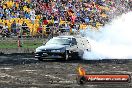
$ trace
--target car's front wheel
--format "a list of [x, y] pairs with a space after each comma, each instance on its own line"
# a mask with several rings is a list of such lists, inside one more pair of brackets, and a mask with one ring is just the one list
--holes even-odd
[[64, 60], [67, 60], [65, 61], [69, 60], [69, 52], [67, 50], [65, 53]]

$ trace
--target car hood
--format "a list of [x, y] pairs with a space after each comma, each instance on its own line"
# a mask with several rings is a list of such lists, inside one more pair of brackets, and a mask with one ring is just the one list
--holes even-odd
[[65, 48], [67, 46], [65, 45], [61, 45], [51, 44], [49, 45], [44, 45], [37, 48], [37, 49], [41, 50], [46, 49], [48, 50], [53, 49], [58, 49]]

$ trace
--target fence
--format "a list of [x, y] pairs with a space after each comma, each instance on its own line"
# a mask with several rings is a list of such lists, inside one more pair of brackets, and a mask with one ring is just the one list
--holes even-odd
[[[36, 28], [30, 29], [29, 30], [29, 26], [20, 26], [13, 29], [17, 31], [16, 34], [10, 32], [10, 33], [5, 32], [4, 33], [5, 29], [1, 29], [4, 31], [0, 33], [1, 37], [9, 37], [10, 38], [19, 37], [17, 36], [25, 38], [25, 37], [28, 38], [32, 38], [30, 37], [35, 38], [47, 38], [60, 35], [65, 33], [68, 34], [69, 33], [70, 34], [72, 32], [70, 28], [61, 27], [49, 26], [51, 27], [42, 26], [38, 28], [41, 28], [42, 33], [39, 33], [38, 30], [33, 30]], [[24, 33], [29, 33], [25, 35]]]

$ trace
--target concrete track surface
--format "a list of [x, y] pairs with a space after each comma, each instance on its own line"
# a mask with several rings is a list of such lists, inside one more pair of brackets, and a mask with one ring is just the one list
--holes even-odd
[[39, 61], [32, 56], [34, 55], [21, 55], [14, 54], [10, 55], [0, 55], [0, 88], [132, 88], [132, 83], [116, 84], [90, 84], [88, 83], [84, 85], [78, 85], [76, 81], [77, 73], [78, 73], [77, 69], [80, 65], [86, 69], [87, 73], [124, 73], [132, 75], [132, 60], [112, 60], [94, 61], [75, 60], [69, 61], [53, 60], [49, 60]]

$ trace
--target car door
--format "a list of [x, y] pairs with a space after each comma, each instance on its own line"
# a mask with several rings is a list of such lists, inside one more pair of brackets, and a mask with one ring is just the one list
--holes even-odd
[[78, 50], [77, 42], [76, 38], [72, 38], [71, 41], [71, 45], [69, 50], [75, 52], [79, 51]]

